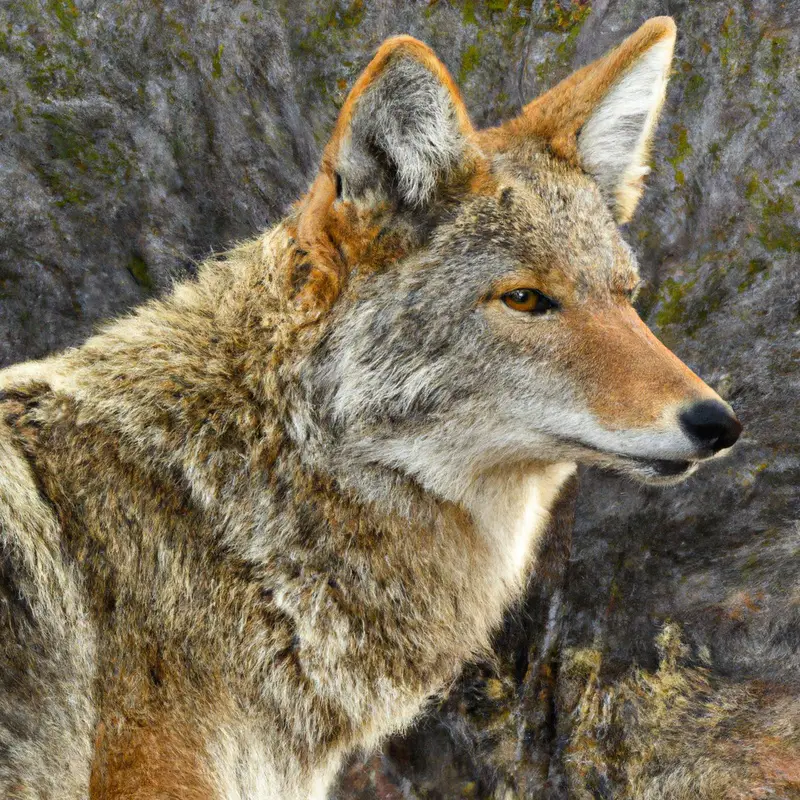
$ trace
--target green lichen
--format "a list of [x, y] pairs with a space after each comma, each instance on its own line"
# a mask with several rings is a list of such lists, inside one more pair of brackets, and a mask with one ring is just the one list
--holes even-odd
[[[511, 6], [512, 12], [518, 13], [520, 4], [519, 0], [483, 0], [482, 10], [486, 16], [493, 17], [497, 15], [506, 13]], [[462, 20], [465, 25], [479, 26], [480, 22], [478, 16], [478, 11], [479, 7], [475, 0], [463, 0], [462, 11]], [[530, 0], [526, 4], [530, 9]]]
[[764, 95], [764, 100], [753, 112], [761, 114], [757, 130], [764, 130], [770, 126], [776, 117], [782, 90], [780, 79], [782, 73], [787, 41], [785, 37], [775, 37], [770, 40], [769, 52], [766, 56], [763, 71], [766, 80], [756, 82]]
[[471, 44], [464, 52], [462, 56], [458, 79], [460, 83], [463, 83], [471, 72], [475, 69], [479, 62], [480, 58], [480, 50], [476, 44]]
[[771, 125], [775, 118], [775, 114], [776, 106], [774, 101], [769, 101], [766, 106], [764, 112], [759, 121], [758, 130], [763, 131]]
[[90, 60], [88, 53], [80, 45], [62, 40], [38, 43], [34, 48], [26, 37], [8, 37], [7, 42], [8, 48], [21, 62], [25, 70], [27, 87], [40, 98], [70, 98], [84, 94], [84, 79], [89, 74]]
[[685, 176], [683, 171], [680, 167], [686, 158], [692, 155], [693, 149], [688, 140], [688, 132], [685, 126], [676, 123], [672, 128], [670, 140], [674, 148], [674, 154], [666, 159], [674, 169], [676, 184], [681, 185], [685, 184]]
[[[338, 44], [336, 35], [357, 27], [362, 23], [366, 10], [365, 0], [352, 0], [348, 4], [339, 0], [331, 4], [325, 13], [311, 15], [307, 19], [308, 33], [298, 44], [298, 49], [302, 52], [314, 54], [319, 53], [325, 54], [330, 51], [330, 46]], [[342, 51], [342, 47], [337, 45], [337, 51]]]
[[79, 187], [65, 183], [58, 177], [53, 177], [50, 182], [52, 187], [55, 191], [57, 198], [54, 202], [57, 207], [61, 208], [71, 205], [84, 205], [92, 198], [86, 191]]
[[477, 26], [479, 23], [476, 14], [474, 0], [464, 0], [462, 11], [462, 19], [465, 25], [472, 25]]
[[787, 223], [772, 224], [768, 223], [763, 223], [759, 228], [758, 240], [764, 247], [767, 251], [775, 251], [779, 250], [790, 253], [796, 253], [800, 252], [800, 227]]
[[760, 259], [751, 259], [748, 263], [744, 280], [738, 285], [738, 292], [743, 293], [755, 283], [759, 275], [764, 274], [768, 274], [768, 264], [766, 260]]
[[690, 313], [686, 315], [685, 333], [691, 336], [700, 330], [706, 323], [711, 315], [720, 309], [727, 299], [728, 293], [725, 283], [725, 277], [727, 273], [727, 269], [724, 265], [731, 260], [731, 254], [708, 254], [705, 258], [714, 261], [714, 268], [704, 283], [702, 294], [693, 301]]
[[78, 8], [72, 0], [48, 0], [47, 5], [48, 10], [57, 18], [59, 26], [63, 32], [74, 39], [78, 39], [77, 30], [77, 20], [80, 13]]
[[103, 191], [122, 192], [133, 171], [133, 167], [120, 144], [112, 139], [105, 139], [102, 135], [102, 129], [86, 128], [84, 123], [74, 118], [71, 111], [63, 109], [57, 113], [53, 111], [42, 111], [30, 124], [45, 127], [48, 158], [32, 165], [41, 180], [51, 191], [56, 206], [84, 205], [96, 197], [98, 188], [103, 184]]
[[531, 19], [532, 0], [513, 0], [508, 5], [502, 19], [502, 27], [498, 31], [506, 52], [516, 56], [519, 52], [517, 37], [529, 23]]
[[570, 69], [580, 31], [591, 12], [591, 3], [574, 0], [563, 4], [555, 0], [546, 0], [532, 25], [538, 31], [561, 34], [563, 37], [556, 46], [552, 57], [549, 57], [535, 67], [536, 76], [542, 84], [548, 84], [561, 77]]
[[197, 60], [193, 53], [186, 49], [179, 49], [176, 54], [178, 58], [184, 65], [192, 70], [197, 70]]
[[719, 167], [721, 163], [721, 157], [722, 145], [718, 142], [713, 142], [709, 145], [708, 152], [711, 158], [712, 170], [716, 171]]
[[224, 46], [221, 42], [212, 57], [212, 77], [219, 80], [222, 76], [222, 57], [224, 50]]
[[751, 200], [760, 192], [760, 185], [757, 174], [753, 173], [745, 188], [745, 195], [746, 199]]
[[770, 218], [778, 214], [793, 214], [795, 210], [795, 206], [793, 200], [786, 195], [782, 195], [775, 199], [769, 199], [764, 203], [763, 212], [765, 218]]
[[64, 116], [49, 112], [42, 112], [40, 118], [48, 123], [48, 141], [56, 156], [61, 159], [74, 160], [81, 170], [86, 170], [86, 162], [94, 159], [95, 155], [92, 142], [85, 136], [75, 130], [72, 125], [69, 116]]
[[[87, 41], [79, 36], [78, 26], [80, 11], [72, 0], [49, 0], [43, 3], [34, 3], [29, 0], [22, 0], [22, 5], [27, 15], [36, 22], [24, 28], [14, 27], [8, 22], [0, 34], [0, 52], [18, 62], [22, 67], [26, 83], [33, 94], [44, 99], [77, 97], [85, 93], [84, 79], [89, 75], [90, 58]], [[30, 35], [40, 29], [47, 30], [48, 36]]]
[[72, 205], [82, 206], [90, 200], [91, 196], [85, 189], [78, 185], [56, 165], [50, 164], [33, 164], [33, 168], [43, 183], [48, 187], [53, 198], [54, 205], [59, 208]]
[[795, 202], [786, 192], [777, 194], [770, 180], [766, 179], [760, 181], [755, 173], [750, 174], [744, 193], [759, 221], [755, 237], [766, 250], [771, 252], [780, 251], [791, 253], [800, 252], [800, 228], [795, 223]]
[[557, 45], [556, 50], [556, 54], [560, 62], [566, 64], [570, 62], [575, 54], [577, 39], [581, 29], [582, 21], [570, 27], [564, 40]]
[[163, 17], [165, 23], [172, 33], [184, 44], [189, 44], [189, 36], [182, 22], [167, 11]]
[[12, 108], [12, 115], [17, 132], [23, 132], [25, 128], [26, 119], [30, 117], [32, 111], [31, 107], [24, 104], [21, 100], [17, 99]]
[[721, 38], [723, 43], [720, 48], [720, 57], [723, 68], [727, 69], [730, 62], [730, 47], [731, 29], [733, 25], [734, 17], [735, 13], [733, 8], [730, 8], [724, 20], [720, 29]]
[[706, 80], [699, 73], [695, 73], [688, 79], [684, 95], [684, 99], [688, 102], [695, 102], [700, 100], [703, 93], [702, 91]]
[[740, 78], [750, 73], [755, 60], [755, 48], [759, 42], [743, 26], [737, 16], [737, 8], [731, 7], [720, 28], [719, 45], [719, 53], [722, 70], [723, 83], [726, 94], [730, 99], [736, 93]]
[[48, 142], [57, 157], [70, 162], [81, 172], [91, 171], [94, 175], [107, 176], [116, 176], [122, 172], [126, 178], [130, 176], [131, 166], [118, 143], [113, 140], [106, 141], [101, 147], [97, 143], [95, 135], [74, 127], [74, 121], [70, 114], [57, 114], [50, 112], [42, 112], [39, 117], [48, 124]]
[[661, 284], [661, 305], [655, 316], [655, 322], [660, 327], [684, 322], [686, 319], [685, 296], [695, 286], [696, 280], [681, 282], [672, 278], [668, 278]]
[[573, 0], [563, 3], [558, 0], [545, 0], [541, 13], [541, 19], [537, 23], [535, 27], [553, 32], [571, 33], [574, 28], [582, 26], [591, 12], [591, 3], [586, 0]]
[[765, 72], [772, 81], [777, 81], [781, 75], [782, 67], [785, 58], [787, 45], [788, 41], [786, 37], [777, 36], [771, 39], [769, 60], [765, 68]]
[[127, 264], [127, 269], [137, 283], [148, 291], [152, 291], [154, 287], [153, 280], [146, 263], [139, 255], [133, 253]]
[[[654, 321], [660, 328], [673, 325], [680, 325], [682, 334], [692, 336], [705, 325], [711, 315], [720, 309], [726, 301], [729, 293], [725, 281], [729, 264], [736, 261], [739, 254], [735, 251], [715, 251], [704, 254], [695, 269], [707, 264], [710, 268], [703, 271], [702, 284], [696, 277], [680, 280], [673, 278], [665, 279], [659, 289]], [[692, 295], [691, 303], [687, 302], [690, 291]]]

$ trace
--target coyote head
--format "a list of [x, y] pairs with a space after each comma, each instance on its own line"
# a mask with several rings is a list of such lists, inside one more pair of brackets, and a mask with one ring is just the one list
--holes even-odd
[[639, 280], [635, 258], [616, 226], [630, 218], [640, 196], [649, 146], [665, 93], [675, 37], [673, 20], [655, 17], [604, 58], [580, 70], [524, 108], [520, 116], [496, 128], [476, 132], [447, 69], [425, 45], [407, 36], [386, 41], [355, 85], [342, 110], [318, 176], [290, 222], [296, 249], [289, 276], [295, 302], [325, 331], [302, 369], [322, 424], [346, 459], [377, 463], [415, 476], [424, 486], [455, 500], [482, 471], [531, 463], [587, 462], [612, 467], [651, 483], [675, 481], [735, 442], [742, 428], [728, 405], [652, 335], [632, 306]]

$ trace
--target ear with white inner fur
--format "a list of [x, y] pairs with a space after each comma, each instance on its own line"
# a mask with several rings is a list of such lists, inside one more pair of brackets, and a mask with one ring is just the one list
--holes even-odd
[[650, 144], [665, 94], [673, 52], [674, 37], [668, 37], [659, 41], [641, 55], [622, 76], [617, 79], [584, 123], [577, 137], [577, 146], [581, 167], [595, 179], [620, 219], [627, 220], [633, 213], [642, 191], [642, 180], [649, 172], [648, 162]]
[[647, 173], [648, 151], [666, 90], [676, 33], [675, 24], [670, 17], [651, 18], [620, 45], [605, 56], [569, 76], [555, 87], [527, 105], [518, 117], [497, 128], [480, 132], [479, 139], [487, 149], [498, 151], [512, 150], [530, 137], [545, 141], [553, 154], [581, 168], [596, 180], [618, 222], [626, 222], [631, 218], [642, 192], [642, 179]]

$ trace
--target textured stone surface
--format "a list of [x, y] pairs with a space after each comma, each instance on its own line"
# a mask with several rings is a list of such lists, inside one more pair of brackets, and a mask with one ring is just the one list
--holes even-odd
[[525, 605], [510, 615], [493, 664], [469, 667], [459, 685], [416, 730], [353, 762], [344, 776], [339, 798], [552, 797], [791, 797], [800, 795], [800, 607], [798, 493], [800, 478], [800, 262], [800, 2], [755, 0], [697, 3], [690, 0], [473, 0], [394, 3], [387, 0], [286, 0], [279, 2], [4, 0], [0, 5], [0, 365], [80, 342], [96, 323], [124, 310], [193, 269], [197, 260], [274, 222], [307, 185], [347, 88], [384, 36], [406, 31], [432, 44], [459, 82], [477, 125], [509, 117], [539, 92], [612, 46], [649, 16], [670, 12], [680, 27], [674, 74], [657, 139], [648, 193], [627, 233], [647, 278], [639, 309], [661, 338], [735, 406], [747, 429], [735, 453], [677, 488], [645, 489], [609, 475], [583, 474], [570, 552], [570, 504], [565, 503]]

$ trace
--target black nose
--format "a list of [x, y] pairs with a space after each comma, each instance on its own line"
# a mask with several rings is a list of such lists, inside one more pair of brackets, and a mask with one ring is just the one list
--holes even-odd
[[742, 430], [742, 425], [727, 407], [718, 401], [712, 400], [706, 400], [694, 404], [679, 415], [680, 423], [686, 433], [698, 442], [715, 453], [732, 446], [738, 439]]

